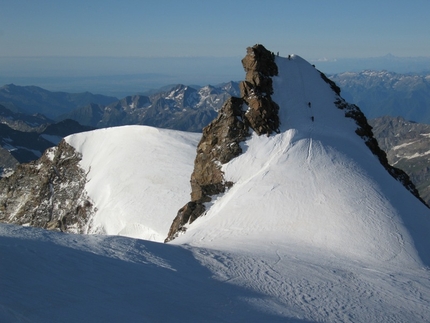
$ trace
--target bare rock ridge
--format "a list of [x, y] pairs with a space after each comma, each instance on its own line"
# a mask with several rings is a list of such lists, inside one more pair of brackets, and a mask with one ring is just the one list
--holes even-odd
[[197, 153], [194, 164], [194, 170], [191, 176], [191, 201], [180, 209], [170, 228], [166, 242], [170, 241], [186, 230], [186, 225], [191, 223], [206, 211], [204, 203], [210, 202], [213, 196], [224, 192], [234, 184], [225, 180], [220, 166], [228, 162], [242, 153], [240, 142], [244, 141], [250, 134], [251, 128], [259, 135], [268, 135], [279, 132], [279, 119], [278, 115], [279, 107], [271, 98], [273, 91], [271, 77], [277, 75], [278, 69], [274, 59], [274, 54], [258, 44], [252, 47], [247, 48], [247, 54], [242, 61], [246, 74], [246, 79], [240, 83], [241, 98], [233, 97], [227, 100], [219, 112], [217, 118], [204, 128], [202, 137], [197, 148]]
[[11, 176], [3, 178], [0, 182], [0, 222], [4, 222], [22, 225], [28, 225], [53, 230], [65, 231], [75, 233], [86, 233], [90, 215], [95, 212], [94, 208], [84, 189], [86, 182], [86, 174], [78, 164], [81, 159], [80, 154], [76, 152], [74, 148], [62, 140], [58, 146], [48, 149], [39, 160], [25, 164], [20, 164]]
[[345, 111], [345, 117], [354, 119], [358, 127], [355, 132], [365, 141], [365, 143], [371, 151], [378, 159], [382, 166], [387, 170], [390, 175], [403, 184], [403, 186], [422, 202], [425, 206], [429, 207], [420, 195], [418, 190], [410, 178], [404, 171], [389, 164], [386, 153], [380, 147], [373, 133], [372, 128], [369, 124], [367, 119], [358, 106], [348, 103], [339, 96], [335, 103], [338, 108]]
[[338, 97], [334, 103], [340, 109], [345, 111], [345, 117], [355, 120], [358, 127], [355, 132], [360, 136], [371, 151], [378, 159], [382, 166], [387, 170], [390, 175], [403, 184], [403, 186], [422, 202], [424, 205], [429, 206], [420, 195], [418, 190], [407, 173], [400, 169], [390, 165], [385, 151], [381, 149], [373, 133], [372, 128], [364, 114], [359, 107], [354, 104], [347, 103], [340, 95], [341, 90], [336, 84], [336, 83], [328, 78], [324, 74], [320, 72], [324, 81], [329, 84], [332, 90], [336, 93]]

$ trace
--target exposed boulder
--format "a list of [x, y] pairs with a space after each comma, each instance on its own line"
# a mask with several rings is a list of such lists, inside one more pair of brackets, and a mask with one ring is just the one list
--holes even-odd
[[205, 203], [210, 202], [213, 196], [224, 192], [234, 184], [225, 181], [221, 166], [243, 153], [239, 143], [243, 141], [250, 135], [251, 128], [259, 135], [265, 134], [269, 135], [274, 132], [279, 132], [279, 119], [278, 115], [279, 107], [270, 97], [273, 92], [271, 76], [277, 75], [278, 70], [274, 60], [274, 54], [265, 49], [262, 45], [257, 45], [247, 49], [247, 56], [241, 61], [246, 72], [246, 80], [240, 83], [241, 98], [233, 97], [227, 100], [219, 112], [217, 118], [204, 128], [202, 138], [198, 145], [194, 166], [194, 170], [191, 176], [191, 201], [179, 210], [170, 228], [166, 241], [170, 241], [186, 230], [186, 226], [191, 223], [206, 211]]
[[82, 156], [71, 146], [62, 140], [58, 146], [48, 149], [40, 159], [31, 163], [18, 165], [14, 173], [0, 180], [0, 221], [14, 224], [34, 226], [52, 230], [58, 230], [76, 233], [86, 233], [89, 218], [95, 211], [92, 203], [84, 189], [86, 182], [86, 174], [78, 164]]

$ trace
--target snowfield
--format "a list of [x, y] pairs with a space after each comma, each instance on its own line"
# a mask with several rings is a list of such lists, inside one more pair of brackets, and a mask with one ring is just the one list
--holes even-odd
[[138, 126], [105, 129], [71, 136], [66, 140], [83, 154], [82, 166], [88, 173], [87, 191], [98, 209], [88, 233], [104, 233], [80, 236], [0, 224], [0, 322], [95, 322], [430, 322], [430, 210], [388, 174], [355, 131], [357, 125], [334, 105], [336, 96], [314, 67], [297, 55], [289, 58], [276, 57], [280, 75], [273, 77], [274, 89], [273, 99], [280, 107], [281, 133], [269, 137], [252, 135], [243, 145], [244, 154], [222, 166], [226, 179], [235, 182], [232, 188], [209, 203], [206, 214], [188, 226], [187, 232], [167, 244], [153, 242], [163, 240], [176, 213], [189, 199], [189, 182], [199, 135]]
[[98, 210], [95, 216], [91, 221], [88, 233], [98, 233], [112, 235], [120, 235], [161, 242], [165, 239], [171, 223], [179, 208], [189, 200], [189, 180], [192, 172], [196, 147], [201, 135], [194, 133], [189, 133], [143, 126], [123, 126], [125, 127], [109, 128], [69, 136], [65, 140], [82, 154], [81, 166], [87, 172], [87, 182], [86, 189]]

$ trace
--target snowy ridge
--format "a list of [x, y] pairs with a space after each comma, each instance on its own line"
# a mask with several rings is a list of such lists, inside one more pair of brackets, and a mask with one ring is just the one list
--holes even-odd
[[179, 205], [188, 199], [189, 175], [192, 171], [193, 157], [199, 134], [189, 133], [143, 126], [125, 126], [116, 128], [108, 128], [70, 136], [64, 139], [83, 155], [81, 165], [87, 174], [86, 190], [93, 201], [98, 211], [90, 223], [89, 233], [102, 233], [110, 235], [121, 235], [162, 242], [165, 238], [171, 221]]
[[187, 243], [199, 246], [215, 246], [230, 249], [236, 240], [254, 240], [256, 244], [268, 242], [275, 243], [283, 242], [302, 247], [306, 246], [364, 261], [380, 261], [404, 264], [416, 263], [430, 265], [430, 241], [424, 237], [430, 231], [429, 210], [386, 172], [355, 131], [357, 127], [354, 120], [345, 118], [344, 112], [335, 107], [336, 95], [314, 67], [300, 57], [294, 55], [289, 59], [276, 57], [280, 76], [274, 78], [274, 91], [273, 100], [280, 105], [281, 133], [270, 137], [253, 135], [244, 145], [245, 153], [223, 166], [226, 179], [235, 183], [231, 190], [217, 200], [202, 218], [195, 221], [176, 243]]

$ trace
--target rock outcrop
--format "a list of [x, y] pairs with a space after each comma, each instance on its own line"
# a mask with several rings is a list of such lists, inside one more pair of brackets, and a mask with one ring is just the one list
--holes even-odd
[[243, 99], [233, 97], [228, 99], [220, 111], [216, 119], [203, 129], [203, 134], [197, 148], [197, 153], [194, 164], [194, 170], [191, 176], [191, 201], [180, 209], [170, 228], [166, 242], [175, 238], [179, 232], [186, 231], [186, 224], [191, 223], [197, 218], [204, 213], [206, 209], [204, 203], [211, 201], [211, 196], [222, 193], [233, 184], [230, 182], [225, 182], [221, 166], [242, 153], [240, 142], [245, 140], [249, 135], [249, 127], [247, 123], [243, 118]]
[[191, 201], [180, 209], [171, 226], [166, 242], [170, 241], [186, 230], [186, 226], [191, 223], [206, 211], [205, 203], [210, 202], [213, 196], [224, 192], [234, 184], [225, 181], [221, 166], [243, 153], [239, 143], [243, 141], [250, 135], [251, 129], [259, 135], [268, 135], [279, 132], [279, 119], [278, 115], [279, 107], [271, 98], [273, 91], [271, 77], [277, 75], [278, 70], [274, 60], [274, 54], [270, 52], [261, 45], [256, 45], [247, 49], [247, 54], [242, 61], [246, 74], [246, 79], [240, 83], [241, 98], [233, 97], [227, 100], [219, 112], [217, 118], [204, 128], [202, 138], [198, 145], [194, 166], [194, 170], [191, 176]]
[[86, 233], [90, 216], [95, 212], [94, 208], [84, 189], [86, 182], [86, 174], [78, 164], [82, 156], [71, 146], [62, 140], [58, 146], [48, 149], [40, 159], [31, 163], [18, 165], [14, 173], [0, 180], [0, 221], [14, 224], [34, 226], [52, 230], [58, 230], [76, 233]]
[[245, 81], [240, 82], [240, 89], [242, 98], [250, 108], [245, 112], [245, 116], [249, 123], [251, 128], [259, 135], [265, 134], [269, 135], [273, 132], [279, 132], [279, 125], [280, 125], [278, 113], [280, 107], [270, 98], [273, 93], [272, 81], [271, 77], [278, 74], [278, 69], [274, 59], [274, 54], [268, 51], [261, 45], [257, 45], [247, 49], [247, 54], [242, 61], [246, 74]]

